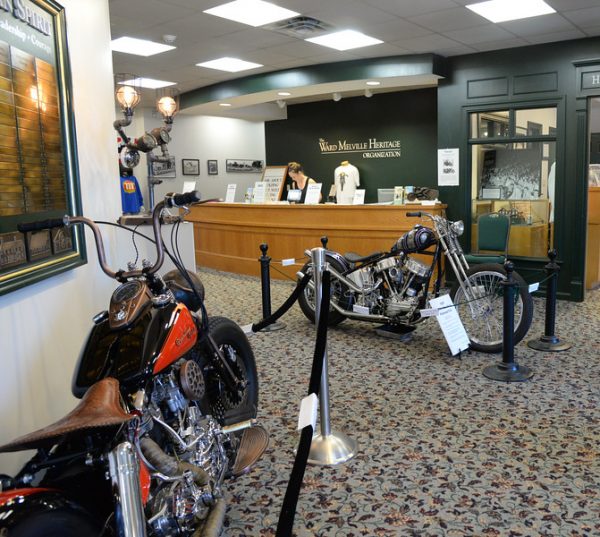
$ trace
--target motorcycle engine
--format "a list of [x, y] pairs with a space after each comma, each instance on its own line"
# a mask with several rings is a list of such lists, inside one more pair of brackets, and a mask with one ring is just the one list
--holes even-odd
[[[204, 383], [202, 373], [198, 365], [191, 361], [185, 361], [177, 368], [172, 368], [169, 373], [156, 376], [148, 410], [153, 428], [159, 430], [164, 440], [158, 444], [171, 461], [188, 463], [187, 469], [158, 479], [147, 508], [150, 512], [148, 520], [157, 536], [188, 535], [209, 513], [212, 505], [222, 496], [221, 488], [228, 466], [227, 446], [232, 440], [229, 435], [222, 434], [219, 424], [212, 417], [201, 412], [199, 401], [204, 395]], [[203, 477], [200, 481], [189, 465], [201, 468]]]

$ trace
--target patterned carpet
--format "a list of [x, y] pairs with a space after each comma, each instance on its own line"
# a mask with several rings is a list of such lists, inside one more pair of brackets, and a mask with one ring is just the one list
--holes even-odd
[[[536, 375], [529, 382], [509, 384], [487, 380], [481, 370], [501, 357], [471, 352], [459, 359], [451, 357], [435, 319], [421, 325], [405, 344], [377, 336], [370, 324], [347, 320], [328, 334], [332, 427], [357, 439], [360, 451], [353, 460], [336, 467], [307, 467], [293, 531], [298, 536], [421, 536], [425, 537], [502, 536], [580, 537], [600, 535], [600, 291], [590, 292], [585, 303], [558, 302], [556, 333], [574, 346], [564, 353], [543, 353], [531, 350], [523, 342], [515, 348], [515, 360], [532, 368]], [[295, 305], [282, 319], [286, 329], [250, 336], [258, 364], [261, 395], [259, 418], [271, 433], [271, 445], [262, 460], [250, 474], [228, 484], [226, 536], [273, 536], [290, 472], [299, 435], [295, 432], [299, 402], [306, 394], [314, 345], [314, 328]], [[261, 319], [259, 279], [201, 270], [210, 315], [225, 315], [244, 325]], [[528, 339], [539, 337], [543, 333], [544, 301], [536, 298], [534, 320]], [[273, 311], [290, 295], [293, 283], [272, 282]]]

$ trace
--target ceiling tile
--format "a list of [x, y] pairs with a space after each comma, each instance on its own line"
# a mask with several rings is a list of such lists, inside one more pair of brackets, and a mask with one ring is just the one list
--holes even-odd
[[373, 37], [378, 38], [387, 42], [393, 41], [398, 39], [407, 38], [418, 37], [430, 34], [430, 30], [400, 18], [392, 17], [390, 16], [388, 21], [380, 24], [365, 26], [364, 28], [364, 32]]
[[576, 10], [591, 7], [598, 7], [598, 0], [545, 0], [547, 4], [553, 8], [558, 11]]
[[422, 53], [435, 51], [445, 48], [452, 49], [460, 46], [463, 44], [457, 42], [442, 35], [436, 34], [429, 34], [431, 35], [410, 39], [401, 39], [393, 42], [390, 44], [416, 52]]
[[526, 38], [531, 35], [542, 34], [572, 30], [574, 29], [574, 25], [559, 14], [550, 14], [519, 20], [505, 22], [500, 24], [503, 28], [516, 35]]
[[600, 35], [600, 25], [598, 26], [587, 28], [584, 29], [586, 35], [591, 37], [592, 36], [596, 36]]
[[574, 29], [569, 31], [563, 32], [557, 32], [553, 33], [529, 36], [528, 36], [526, 40], [533, 44], [537, 44], [560, 41], [568, 40], [573, 39], [585, 38], [586, 34], [578, 29]]
[[570, 11], [565, 11], [564, 16], [573, 23], [581, 28], [592, 27], [600, 25], [600, 6], [590, 8]]
[[367, 4], [401, 17], [411, 17], [427, 13], [454, 8], [457, 6], [456, 2], [449, 0], [429, 0], [409, 1], [387, 0], [365, 0]]
[[357, 49], [350, 51], [356, 56], [362, 58], [371, 58], [382, 57], [411, 54], [410, 50], [389, 43], [385, 43], [376, 46]]
[[476, 50], [481, 52], [486, 51], [498, 50], [507, 48], [511, 48], [530, 45], [528, 42], [521, 38], [513, 37], [509, 39], [493, 41], [477, 43], [472, 45]]
[[158, 20], [164, 22], [192, 15], [196, 10], [182, 7], [173, 6], [158, 0], [144, 0], [143, 8], [136, 2], [125, 0], [114, 0], [110, 2], [110, 13], [115, 15], [111, 17], [111, 31], [113, 39], [125, 35], [141, 37], [135, 33], [147, 27], [155, 26]]
[[457, 7], [455, 8], [436, 12], [413, 17], [409, 19], [412, 22], [436, 32], [446, 32], [480, 25], [487, 24], [487, 20], [471, 11], [463, 7]]
[[467, 45], [493, 41], [507, 40], [514, 37], [514, 35], [494, 24], [487, 24], [480, 26], [448, 32], [444, 32], [444, 35], [454, 40]]
[[317, 19], [328, 23], [339, 29], [345, 29], [347, 28], [359, 31], [363, 31], [363, 26], [386, 22], [389, 18], [389, 13], [368, 5], [363, 2], [358, 2], [351, 0], [330, 0], [326, 2], [321, 2], [319, 9], [304, 11], [304, 14], [308, 15]]

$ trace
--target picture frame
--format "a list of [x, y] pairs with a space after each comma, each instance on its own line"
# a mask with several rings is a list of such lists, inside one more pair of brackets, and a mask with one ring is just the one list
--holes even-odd
[[226, 173], [262, 173], [264, 170], [264, 163], [262, 160], [254, 159], [226, 159]]
[[218, 161], [216, 160], [207, 160], [207, 167], [208, 175], [218, 175]]
[[[85, 237], [81, 226], [49, 230], [20, 232], [17, 226], [23, 222], [59, 218], [63, 215], [77, 215], [82, 213], [78, 164], [75, 139], [72, 88], [66, 36], [65, 9], [52, 0], [20, 0], [20, 9], [2, 11], [5, 24], [0, 27], [0, 61], [8, 83], [3, 111], [5, 129], [26, 122], [39, 141], [34, 145], [17, 140], [13, 148], [18, 164], [0, 155], [0, 168], [5, 170], [0, 192], [0, 296], [75, 268], [86, 263]], [[31, 24], [22, 16], [25, 11], [35, 16], [36, 24]], [[20, 100], [16, 106], [19, 94], [30, 96], [29, 100]], [[28, 179], [34, 172], [38, 180], [32, 182]], [[27, 159], [18, 159], [19, 155], [27, 155]]]
[[149, 170], [149, 174], [151, 177], [170, 178], [176, 178], [176, 161], [175, 157], [170, 157], [168, 161], [158, 160], [149, 160], [148, 164]]
[[200, 161], [197, 159], [182, 159], [182, 175], [189, 175], [196, 176], [200, 175]]

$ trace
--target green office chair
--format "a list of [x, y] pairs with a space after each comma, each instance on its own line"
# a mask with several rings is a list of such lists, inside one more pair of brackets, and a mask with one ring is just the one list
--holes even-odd
[[494, 263], [504, 264], [507, 258], [510, 227], [510, 218], [507, 214], [491, 213], [480, 215], [477, 224], [477, 252], [464, 255], [469, 264]]

